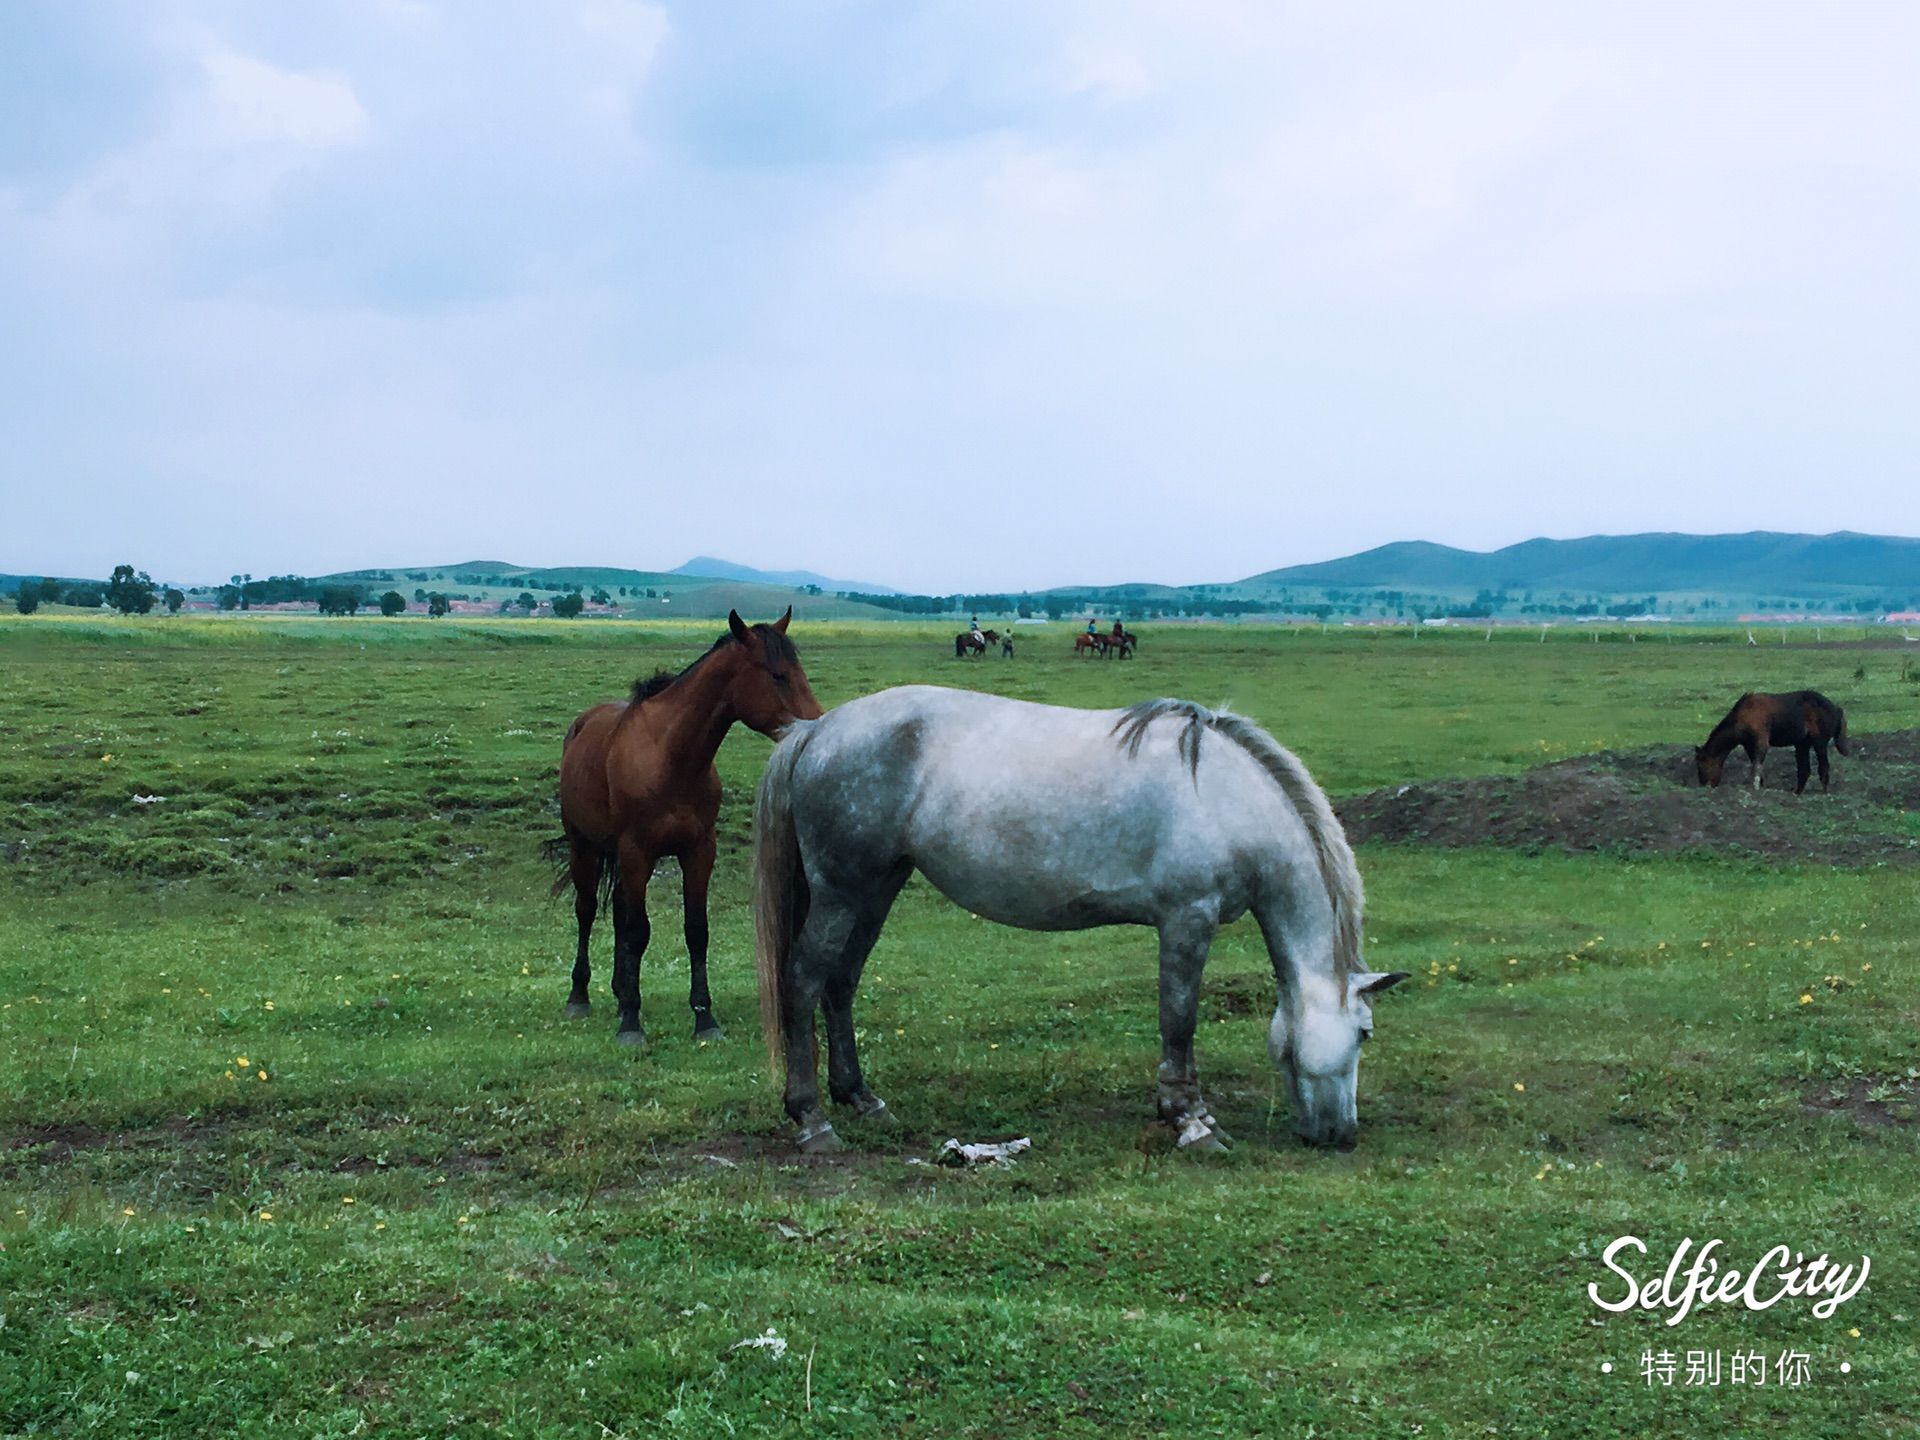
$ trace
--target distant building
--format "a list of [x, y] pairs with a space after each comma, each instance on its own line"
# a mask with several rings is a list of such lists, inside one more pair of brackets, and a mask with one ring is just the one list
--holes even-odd
[[1889, 613], [1883, 617], [1885, 623], [1920, 624], [1920, 611], [1901, 611]]

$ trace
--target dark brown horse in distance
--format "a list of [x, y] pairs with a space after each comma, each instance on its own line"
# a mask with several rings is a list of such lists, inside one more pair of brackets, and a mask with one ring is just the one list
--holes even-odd
[[989, 646], [999, 642], [1001, 637], [997, 630], [990, 629], [980, 632], [968, 631], [958, 632], [955, 637], [955, 658], [966, 658], [985, 654]]
[[1827, 750], [1830, 742], [1843, 755], [1850, 753], [1844, 710], [1815, 690], [1786, 693], [1744, 693], [1695, 753], [1698, 782], [1703, 786], [1719, 786], [1727, 755], [1736, 747], [1744, 748], [1750, 763], [1751, 783], [1756, 790], [1760, 787], [1763, 761], [1771, 745], [1793, 745], [1797, 762], [1796, 794], [1803, 792], [1810, 772], [1809, 753], [1816, 754], [1823, 791], [1829, 786], [1830, 770]]
[[775, 738], [795, 721], [823, 714], [787, 633], [792, 607], [777, 622], [750, 626], [731, 611], [728, 632], [678, 676], [661, 672], [634, 685], [630, 700], [597, 705], [576, 718], [566, 734], [560, 771], [560, 806], [569, 860], [554, 893], [572, 883], [579, 941], [566, 1014], [577, 1018], [589, 1014], [589, 938], [603, 893], [612, 912], [615, 934], [612, 989], [619, 1008], [618, 1041], [633, 1045], [645, 1041], [640, 1015], [639, 964], [650, 938], [647, 885], [661, 857], [675, 856], [682, 871], [685, 936], [690, 962], [690, 1000], [697, 1038], [719, 1038], [707, 983], [708, 887], [716, 856], [715, 829], [722, 792], [714, 757], [735, 722]]

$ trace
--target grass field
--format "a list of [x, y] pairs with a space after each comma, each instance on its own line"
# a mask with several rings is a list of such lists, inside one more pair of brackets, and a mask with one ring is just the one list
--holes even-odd
[[[729, 740], [712, 955], [724, 1045], [691, 1042], [674, 876], [655, 880], [646, 1049], [616, 1048], [603, 936], [591, 1020], [562, 1020], [573, 938], [542, 861], [560, 733], [579, 708], [705, 648], [712, 626], [34, 618], [0, 625], [0, 1434], [785, 1434], [1912, 1435], [1917, 1425], [1920, 1085], [1919, 868], [1784, 867], [1721, 857], [1364, 846], [1372, 965], [1418, 977], [1381, 1001], [1361, 1080], [1361, 1146], [1348, 1156], [1297, 1148], [1262, 1043], [1272, 975], [1250, 924], [1222, 932], [1202, 1007], [1201, 1077], [1239, 1149], [1219, 1162], [1180, 1156], [1150, 1119], [1157, 1047], [1151, 934], [1029, 935], [978, 923], [917, 882], [904, 894], [869, 968], [859, 1013], [868, 1075], [904, 1122], [839, 1162], [797, 1162], [753, 1029], [746, 877], [750, 792], [768, 743], [742, 731]], [[1619, 640], [1194, 627], [1149, 630], [1135, 663], [1074, 663], [1062, 627], [1027, 637], [1016, 661], [954, 662], [949, 627], [796, 625], [794, 637], [823, 703], [924, 679], [1091, 707], [1169, 693], [1233, 706], [1269, 724], [1335, 795], [1702, 735], [1740, 689], [1815, 686], [1843, 701], [1856, 732], [1920, 725], [1920, 679], [1902, 652], [1842, 645], [1750, 648], [1724, 633]], [[1713, 1306], [1674, 1328], [1588, 1303], [1610, 1239], [1642, 1236], [1655, 1274], [1681, 1238], [1719, 1238], [1740, 1267], [1776, 1243], [1874, 1263], [1866, 1290], [1826, 1322], [1791, 1301], [1759, 1313]], [[1643, 1350], [1808, 1351], [1803, 1387], [1647, 1387]], [[1017, 1169], [961, 1174], [920, 1164], [944, 1138], [1033, 1137]]]

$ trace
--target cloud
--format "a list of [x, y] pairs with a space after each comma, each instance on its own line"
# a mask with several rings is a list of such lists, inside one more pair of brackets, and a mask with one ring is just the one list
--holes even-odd
[[[1809, 474], [1834, 478], [1824, 524], [1920, 530], [1920, 501], [1904, 471], [1920, 434], [1900, 387], [1919, 314], [1920, 11], [1743, 7], [1278, 6], [1246, 0], [1069, 0], [1046, 6], [773, 3], [762, 7], [583, 0], [543, 8], [365, 0], [292, 8], [162, 0], [119, 11], [35, 8], [28, 33], [0, 6], [1, 473], [54, 476], [11, 534], [21, 568], [79, 569], [107, 514], [136, 542], [256, 571], [363, 562], [373, 514], [384, 560], [528, 548], [512, 558], [671, 564], [698, 550], [937, 588], [1128, 578], [1211, 579], [1410, 535], [1490, 545], [1537, 532], [1772, 523], [1800, 514]], [[927, 523], [929, 497], [997, 520], [956, 529]], [[593, 494], [593, 509], [528, 504], [546, 493]], [[1088, 524], [1094, 504], [1134, 522]]]
[[336, 73], [301, 73], [277, 67], [220, 45], [202, 56], [200, 61], [206, 84], [203, 90], [187, 98], [172, 141], [218, 151], [276, 146], [315, 152], [365, 140], [371, 126], [349, 79]]

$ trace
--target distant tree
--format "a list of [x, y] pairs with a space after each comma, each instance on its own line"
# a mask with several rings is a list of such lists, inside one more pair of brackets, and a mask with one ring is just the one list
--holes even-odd
[[244, 594], [238, 584], [230, 584], [218, 588], [217, 603], [220, 610], [231, 611], [243, 607], [245, 600]]
[[595, 604], [605, 606], [612, 604], [612, 597], [603, 587], [593, 591], [592, 599]]
[[576, 591], [556, 597], [551, 603], [554, 615], [561, 618], [576, 618], [582, 611], [585, 604], [584, 597]]
[[137, 571], [130, 565], [123, 564], [115, 567], [106, 588], [105, 595], [107, 603], [123, 614], [146, 614], [152, 610], [156, 602], [155, 586], [145, 571]]
[[448, 598], [445, 594], [433, 593], [427, 597], [427, 611], [429, 618], [439, 618], [449, 613], [450, 605]]
[[186, 599], [184, 593], [177, 588], [169, 587], [163, 592], [162, 599], [169, 614], [177, 614], [184, 604]]
[[319, 612], [325, 615], [348, 616], [356, 612], [363, 602], [363, 598], [357, 587], [345, 586], [325, 586], [320, 588], [317, 598]]
[[66, 588], [60, 596], [60, 603], [83, 608], [98, 609], [105, 603], [105, 595], [101, 586], [90, 582], [80, 582]]
[[15, 603], [18, 614], [31, 615], [38, 609], [41, 602], [41, 591], [39, 582], [29, 579], [21, 581], [15, 595]]
[[540, 602], [530, 592], [523, 590], [520, 594], [512, 603], [520, 608], [524, 614], [530, 615]]
[[408, 605], [405, 597], [395, 590], [388, 590], [379, 598], [379, 607], [383, 616], [391, 617], [403, 613]]

